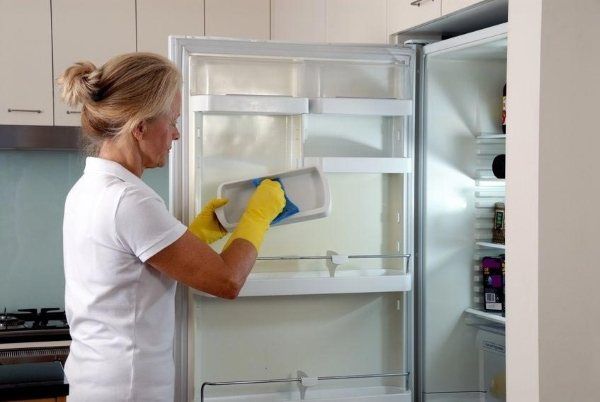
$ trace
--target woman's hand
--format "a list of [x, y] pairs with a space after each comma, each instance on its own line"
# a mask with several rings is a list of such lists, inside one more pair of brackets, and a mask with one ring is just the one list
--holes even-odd
[[225, 205], [228, 201], [228, 199], [222, 198], [215, 198], [208, 202], [188, 227], [191, 232], [200, 239], [208, 244], [210, 244], [224, 237], [228, 232], [220, 223], [217, 218], [215, 212], [216, 209]]

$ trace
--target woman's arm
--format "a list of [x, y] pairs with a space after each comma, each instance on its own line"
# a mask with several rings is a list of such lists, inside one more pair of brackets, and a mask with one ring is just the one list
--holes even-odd
[[256, 260], [257, 250], [249, 241], [240, 238], [235, 239], [220, 255], [190, 232], [186, 231], [179, 239], [156, 254], [147, 261], [150, 265], [174, 279], [196, 289], [216, 296], [228, 299], [235, 299], [239, 293]]
[[249, 200], [246, 209], [239, 222], [220, 255], [188, 230], [176, 241], [147, 260], [150, 265], [177, 280], [196, 289], [224, 298], [233, 299], [237, 297], [253, 266], [266, 231], [272, 221], [282, 210], [285, 204], [284, 193], [279, 183], [267, 179], [260, 184]]

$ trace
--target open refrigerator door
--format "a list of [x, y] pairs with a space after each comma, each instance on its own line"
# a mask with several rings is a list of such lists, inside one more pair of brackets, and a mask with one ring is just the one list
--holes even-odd
[[[270, 227], [254, 268], [236, 301], [221, 300], [181, 286], [178, 293], [176, 354], [178, 394], [175, 400], [214, 401], [412, 401], [412, 298], [414, 166], [414, 51], [408, 48], [361, 45], [298, 44], [206, 38], [173, 37], [170, 44], [170, 54], [184, 75], [181, 138], [173, 147], [170, 164], [171, 206], [174, 215], [188, 224], [205, 203], [215, 196], [221, 183], [267, 176], [273, 173], [317, 165], [324, 174], [330, 188], [331, 214], [320, 219]], [[213, 244], [219, 252], [225, 240]]]
[[[504, 173], [496, 177], [492, 168], [496, 157], [505, 154], [506, 134], [502, 133], [502, 94], [506, 79], [507, 26], [503, 24], [497, 26], [427, 45], [421, 49], [421, 63], [418, 142], [419, 174], [417, 196], [420, 201], [417, 219], [419, 231], [417, 252], [418, 258], [416, 292], [417, 304], [417, 351], [419, 366], [417, 373], [417, 400], [428, 402], [498, 402], [506, 400], [505, 385], [504, 350], [503, 277], [505, 247], [503, 242], [505, 187]], [[501, 225], [497, 227], [499, 205], [502, 206]], [[502, 231], [501, 236], [494, 236], [494, 229]]]

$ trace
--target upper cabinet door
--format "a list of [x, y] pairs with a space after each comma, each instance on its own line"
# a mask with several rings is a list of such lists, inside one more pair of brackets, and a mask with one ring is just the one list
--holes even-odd
[[[77, 61], [88, 60], [94, 63], [98, 67], [115, 55], [136, 51], [135, 10], [135, 0], [105, 0], [101, 1], [87, 0], [52, 0], [53, 45], [54, 53], [54, 79], [58, 78], [65, 69]], [[63, 103], [60, 97], [60, 92], [56, 86], [55, 91], [55, 125], [80, 126], [80, 108], [72, 108]]]
[[441, 17], [442, 0], [422, 0], [416, 4], [414, 0], [388, 0], [388, 34], [393, 34], [435, 19]]
[[303, 42], [326, 42], [326, 0], [271, 0], [271, 39], [280, 41]]
[[52, 84], [51, 12], [50, 14], [50, 0], [0, 0], [0, 78], [0, 124], [31, 125], [53, 125]]
[[327, 11], [326, 15], [327, 27], [327, 42], [334, 43], [375, 43], [384, 44], [388, 43], [388, 37], [386, 27], [386, 0], [327, 0]]
[[160, 0], [137, 0], [136, 4], [137, 8], [137, 50], [143, 52], [151, 52], [160, 54], [166, 57], [168, 56], [168, 35], [179, 35], [204, 36], [204, 0], [172, 0], [168, 1]]
[[484, 0], [443, 0], [442, 5], [442, 15], [448, 14], [477, 3], [478, 3]]
[[212, 36], [266, 40], [270, 39], [270, 0], [205, 0], [205, 35]]

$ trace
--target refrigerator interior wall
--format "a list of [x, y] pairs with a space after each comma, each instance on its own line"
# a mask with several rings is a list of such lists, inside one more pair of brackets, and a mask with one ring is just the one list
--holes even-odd
[[[380, 255], [410, 253], [406, 193], [413, 159], [406, 138], [412, 134], [409, 117], [412, 111], [411, 49], [380, 52], [386, 61], [355, 57], [337, 61], [336, 47], [323, 46], [317, 57], [271, 57], [195, 54], [190, 57], [190, 94], [202, 107], [190, 110], [191, 133], [190, 182], [193, 198], [191, 216], [215, 195], [220, 182], [256, 177], [316, 163], [322, 165], [331, 189], [332, 211], [327, 218], [270, 228], [260, 251], [260, 256], [287, 256], [368, 255], [376, 258], [354, 258], [339, 266], [328, 259], [258, 260], [241, 296], [235, 301], [219, 300], [197, 292], [191, 296], [193, 359], [195, 399], [199, 401], [202, 382], [406, 372], [406, 300], [403, 291], [410, 289], [410, 278], [403, 289], [393, 287], [394, 277], [407, 277], [407, 258], [384, 258]], [[374, 401], [410, 401], [410, 392], [405, 392], [405, 377], [321, 381], [302, 392], [297, 383], [260, 384], [237, 386], [207, 387], [207, 399], [225, 397], [219, 401], [254, 400], [357, 400], [366, 395]], [[327, 99], [314, 114], [309, 99]], [[244, 292], [268, 281], [274, 284], [267, 290]], [[212, 107], [227, 97], [227, 111]], [[307, 97], [307, 109], [302, 112], [296, 100]], [[212, 245], [220, 251], [225, 239]]]
[[[504, 153], [501, 146], [489, 145], [481, 146], [480, 136], [501, 133], [502, 90], [506, 77], [506, 39], [438, 54], [432, 52], [426, 56], [425, 95], [425, 145], [424, 260], [424, 368], [424, 401], [486, 401], [484, 385], [480, 383], [478, 351], [476, 339], [477, 327], [468, 324], [464, 316], [464, 310], [472, 306], [480, 291], [480, 273], [476, 271], [480, 258], [488, 252], [475, 245], [477, 241], [491, 238], [491, 230], [493, 199], [489, 198], [486, 208], [481, 208], [478, 185], [491, 171], [491, 152]], [[480, 224], [489, 216], [489, 226]]]
[[[195, 335], [196, 401], [201, 383], [207, 381], [229, 381], [239, 379], [260, 379], [308, 377], [390, 372], [397, 372], [403, 369], [404, 353], [403, 349], [404, 337], [402, 296], [398, 294], [374, 294], [258, 297], [244, 297], [233, 302], [195, 296]], [[298, 383], [283, 383], [219, 387], [210, 387], [206, 394], [207, 398], [241, 395], [279, 395], [280, 400], [300, 400]], [[318, 385], [307, 390], [306, 397], [312, 399], [324, 390], [347, 388], [358, 389], [368, 387], [394, 386], [400, 393], [404, 386], [403, 378], [386, 379], [321, 381]]]

